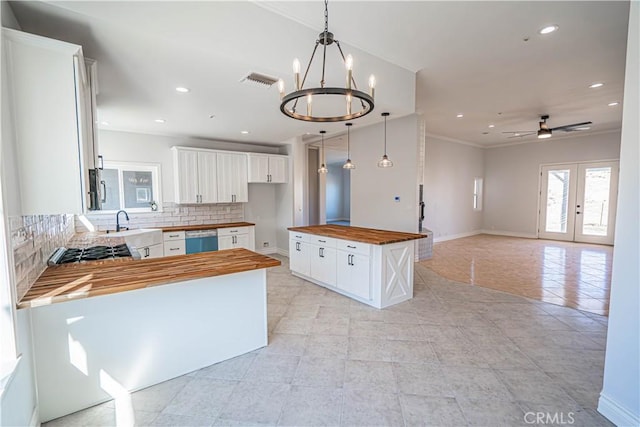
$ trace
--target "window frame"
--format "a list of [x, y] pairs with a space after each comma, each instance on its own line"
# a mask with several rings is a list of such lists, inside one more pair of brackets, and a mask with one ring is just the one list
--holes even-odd
[[474, 177], [473, 194], [473, 211], [478, 212], [483, 210], [483, 177]]
[[[121, 210], [125, 210], [129, 213], [154, 213], [163, 212], [161, 163], [118, 161], [106, 161], [105, 159], [103, 169], [116, 169], [118, 172], [118, 189], [119, 207], [116, 209], [107, 209], [98, 211], [93, 213], [113, 214]], [[151, 205], [147, 208], [128, 208], [124, 206], [124, 188], [123, 171], [146, 172], [151, 172], [152, 176], [152, 190], [156, 197], [152, 201], [157, 205], [157, 209], [153, 210]]]

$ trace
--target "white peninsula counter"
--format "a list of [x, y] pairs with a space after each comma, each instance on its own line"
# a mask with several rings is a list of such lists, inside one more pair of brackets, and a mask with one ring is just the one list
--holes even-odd
[[421, 234], [334, 225], [317, 225], [319, 226], [296, 227], [289, 228], [290, 236], [289, 248], [290, 266], [292, 274], [369, 305], [378, 308], [384, 308], [413, 298], [414, 256], [414, 240], [427, 237]]
[[19, 303], [20, 308], [29, 311], [33, 337], [40, 422], [44, 422], [114, 398], [117, 409], [131, 410], [131, 392], [153, 385], [267, 345], [266, 268], [280, 265], [280, 261], [243, 249], [219, 251], [143, 260], [123, 259], [72, 264], [49, 267]]

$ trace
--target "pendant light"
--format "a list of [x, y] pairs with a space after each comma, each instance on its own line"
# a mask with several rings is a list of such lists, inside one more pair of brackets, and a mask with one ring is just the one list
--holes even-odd
[[381, 114], [384, 118], [384, 154], [381, 159], [378, 163], [378, 167], [384, 168], [388, 168], [393, 166], [393, 162], [388, 158], [386, 151], [386, 140], [387, 132], [386, 127], [387, 117], [388, 117], [390, 113], [386, 112], [384, 112]]
[[328, 169], [325, 164], [324, 159], [324, 134], [327, 132], [323, 130], [320, 133], [322, 138], [321, 153], [321, 162], [322, 160], [321, 166], [318, 170], [318, 173], [323, 174], [324, 174], [328, 173]]
[[355, 169], [356, 167], [352, 162], [350, 158], [350, 128], [352, 125], [352, 123], [346, 123], [345, 126], [347, 126], [347, 134], [348, 154], [347, 159], [344, 165], [343, 166], [344, 169]]

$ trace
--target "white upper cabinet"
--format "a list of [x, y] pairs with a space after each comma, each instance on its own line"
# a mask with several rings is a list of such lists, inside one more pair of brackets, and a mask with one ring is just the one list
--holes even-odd
[[15, 158], [14, 175], [19, 181], [11, 184], [20, 188], [20, 213], [24, 215], [35, 214], [84, 213], [87, 205], [88, 168], [96, 166], [85, 162], [94, 154], [93, 127], [91, 109], [91, 82], [86, 70], [81, 46], [3, 28], [3, 99], [3, 128], [3, 136], [13, 148]]
[[219, 154], [213, 152], [202, 151], [198, 153], [198, 184], [200, 199], [199, 203], [215, 203], [219, 201], [220, 179], [216, 169]]
[[217, 159], [218, 195], [218, 203], [227, 203], [248, 202], [247, 169], [247, 154], [217, 152]]
[[287, 175], [288, 157], [280, 155], [273, 155], [250, 153], [248, 155], [248, 183], [287, 183]]
[[174, 165], [174, 172], [175, 202], [179, 204], [214, 203], [218, 202], [218, 185], [216, 169], [217, 165], [217, 154], [214, 152], [173, 147]]

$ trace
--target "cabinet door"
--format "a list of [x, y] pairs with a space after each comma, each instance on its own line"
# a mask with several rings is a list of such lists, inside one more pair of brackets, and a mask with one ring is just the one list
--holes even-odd
[[248, 202], [247, 172], [247, 157], [243, 154], [234, 154], [218, 153], [217, 165], [218, 183], [218, 202], [224, 203], [243, 202]]
[[157, 244], [143, 247], [137, 249], [141, 256], [141, 259], [154, 258], [164, 257], [164, 248], [163, 244]]
[[234, 237], [236, 236], [230, 235], [228, 236], [218, 236], [218, 250], [232, 249], [234, 246]]
[[336, 286], [336, 249], [313, 245], [310, 245], [311, 249], [310, 276], [315, 279], [321, 282], [332, 286]]
[[199, 194], [198, 189], [198, 153], [195, 151], [174, 149], [173, 153], [174, 157], [174, 174], [175, 196], [175, 202], [179, 204], [182, 203], [197, 203]]
[[83, 157], [79, 129], [81, 116], [76, 95], [82, 89], [79, 65], [82, 54], [80, 46], [3, 28], [2, 66], [3, 84], [12, 90], [3, 90], [2, 97], [3, 120], [3, 133], [12, 126], [12, 138], [3, 142], [3, 156], [8, 150], [4, 150], [4, 142], [14, 144], [16, 160], [14, 165], [16, 182], [12, 179], [10, 192], [16, 192], [15, 201], [20, 200], [20, 209], [15, 206], [11, 207], [19, 215], [72, 213], [83, 214], [85, 195], [83, 179], [84, 172]]
[[251, 250], [251, 248], [249, 245], [249, 235], [247, 234], [241, 234], [234, 236], [236, 237], [234, 245], [235, 248], [243, 248]]
[[181, 240], [173, 240], [165, 241], [163, 245], [164, 247], [164, 256], [182, 255], [186, 254], [186, 245], [185, 238]]
[[337, 287], [342, 290], [354, 295], [368, 300], [371, 299], [370, 272], [370, 258], [359, 254], [342, 251], [338, 251], [337, 260]]
[[200, 198], [200, 203], [218, 203], [218, 185], [217, 162], [217, 153], [203, 151], [198, 153], [198, 186]]
[[287, 183], [287, 172], [288, 158], [284, 157], [275, 156], [271, 156], [269, 159], [269, 172], [270, 178], [269, 182], [274, 183]]
[[268, 182], [269, 168], [269, 156], [265, 155], [253, 154], [249, 154], [248, 159], [248, 183], [264, 183]]
[[306, 276], [310, 276], [310, 251], [312, 246], [304, 242], [291, 239], [289, 247], [290, 270]]

